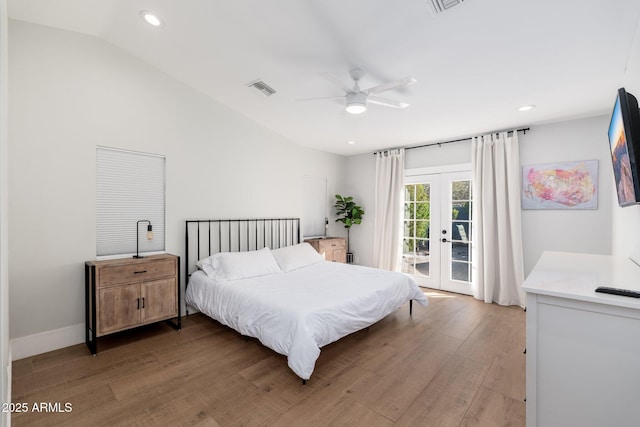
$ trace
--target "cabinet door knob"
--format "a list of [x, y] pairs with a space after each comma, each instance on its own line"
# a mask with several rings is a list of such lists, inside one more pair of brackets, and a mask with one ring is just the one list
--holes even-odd
[[140, 298], [137, 298], [137, 309], [140, 309]]
[[134, 274], [140, 274], [148, 272], [146, 271], [148, 270], [143, 270], [141, 271], [135, 271]]
[[142, 301], [142, 307], [144, 310], [145, 306], [145, 299], [143, 296]]

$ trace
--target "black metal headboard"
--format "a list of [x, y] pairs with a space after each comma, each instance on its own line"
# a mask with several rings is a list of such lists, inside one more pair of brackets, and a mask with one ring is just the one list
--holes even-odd
[[185, 287], [187, 286], [191, 273], [196, 269], [195, 265], [198, 260], [219, 252], [235, 252], [255, 250], [267, 247], [274, 249], [300, 243], [301, 237], [300, 218], [265, 218], [261, 219], [230, 219], [186, 220], [185, 243]]

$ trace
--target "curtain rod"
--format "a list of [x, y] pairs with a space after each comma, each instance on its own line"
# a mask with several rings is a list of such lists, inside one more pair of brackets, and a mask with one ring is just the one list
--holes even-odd
[[[454, 140], [418, 145], [419, 146], [400, 147], [397, 148], [403, 148], [407, 150], [426, 147], [438, 145], [439, 146], [446, 144], [464, 141], [470, 140], [474, 137], [468, 137]], [[526, 128], [521, 128], [516, 130], [516, 132], [522, 132], [524, 134], [531, 129], [528, 127]], [[394, 149], [393, 148], [377, 151], [373, 153], [374, 155], [388, 151]], [[489, 134], [500, 133], [500, 131], [495, 131], [486, 133], [484, 134]], [[506, 131], [509, 133], [514, 131]]]

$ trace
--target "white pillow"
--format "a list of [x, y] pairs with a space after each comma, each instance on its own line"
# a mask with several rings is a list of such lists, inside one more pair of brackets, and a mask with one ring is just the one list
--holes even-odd
[[312, 246], [307, 243], [302, 243], [277, 249], [271, 251], [282, 271], [287, 272], [325, 261], [324, 260], [323, 256], [318, 253]]
[[196, 262], [196, 267], [204, 272], [209, 276], [211, 277], [216, 273], [214, 272], [216, 263], [215, 259], [217, 254], [208, 257], [200, 260]]
[[278, 273], [281, 271], [269, 248], [263, 248], [263, 249], [245, 252], [230, 252], [218, 253], [204, 260], [202, 264], [203, 271], [210, 277], [216, 280], [234, 280], [261, 276]]

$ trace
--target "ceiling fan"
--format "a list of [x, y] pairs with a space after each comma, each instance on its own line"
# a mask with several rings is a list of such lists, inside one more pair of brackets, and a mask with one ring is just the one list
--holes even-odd
[[401, 109], [407, 108], [409, 104], [395, 101], [375, 96], [376, 94], [394, 89], [405, 87], [416, 83], [416, 79], [412, 77], [406, 77], [402, 79], [386, 83], [363, 90], [359, 86], [359, 81], [365, 74], [360, 68], [355, 68], [350, 71], [350, 75], [354, 82], [353, 88], [346, 87], [337, 79], [331, 75], [327, 76], [332, 82], [340, 87], [345, 93], [345, 96], [329, 97], [321, 97], [300, 99], [303, 101], [307, 101], [341, 99], [345, 100], [346, 111], [352, 114], [360, 114], [366, 111], [367, 107], [367, 103]]

